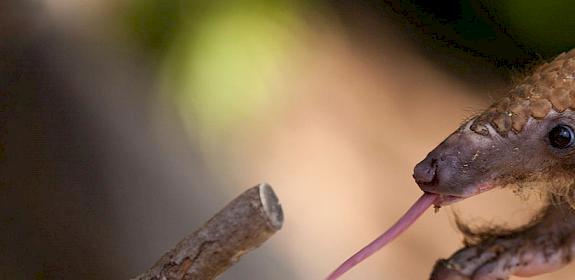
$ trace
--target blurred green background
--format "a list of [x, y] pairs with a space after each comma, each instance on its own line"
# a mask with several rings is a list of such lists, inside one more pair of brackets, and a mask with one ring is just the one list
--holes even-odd
[[[244, 121], [248, 118], [262, 118], [257, 112], [273, 109], [274, 98], [281, 98], [269, 87], [285, 73], [284, 65], [301, 44], [301, 36], [316, 24], [333, 25], [352, 40], [359, 40], [368, 44], [385, 38], [385, 25], [393, 25], [402, 34], [394, 34], [398, 39], [409, 40], [417, 45], [418, 51], [457, 77], [481, 86], [492, 74], [476, 72], [493, 72], [507, 80], [531, 64], [550, 58], [573, 47], [575, 40], [570, 34], [575, 26], [574, 7], [569, 1], [546, 2], [532, 1], [415, 1], [309, 1], [164, 1], [145, 0], [141, 1], [127, 1], [114, 11], [121, 36], [153, 58], [160, 60], [163, 89], [175, 99], [186, 119], [193, 119], [210, 135], [215, 132], [219, 138], [221, 132], [236, 125], [233, 121]], [[488, 70], [480, 71], [467, 64], [487, 65]]]

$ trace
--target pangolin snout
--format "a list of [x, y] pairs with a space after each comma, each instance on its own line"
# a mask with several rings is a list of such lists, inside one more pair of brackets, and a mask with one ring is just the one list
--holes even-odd
[[477, 156], [474, 156], [469, 137], [462, 132], [452, 135], [432, 151], [420, 162], [414, 167], [413, 177], [420, 188], [425, 192], [462, 197], [475, 192], [475, 186], [479, 177], [476, 173], [477, 166], [476, 165]]
[[425, 192], [444, 194], [447, 190], [451, 195], [452, 191], [445, 189], [445, 184], [453, 179], [454, 171], [459, 163], [459, 161], [456, 157], [452, 156], [443, 149], [444, 146], [440, 146], [433, 151], [423, 160], [415, 166], [413, 176], [419, 187]]
[[415, 166], [413, 176], [416, 182], [421, 188], [426, 187], [432, 187], [437, 184], [437, 159], [429, 156]]

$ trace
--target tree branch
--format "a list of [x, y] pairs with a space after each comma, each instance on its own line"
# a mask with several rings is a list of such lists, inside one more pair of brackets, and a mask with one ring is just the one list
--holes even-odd
[[154, 266], [133, 280], [170, 280], [213, 279], [239, 260], [242, 255], [259, 246], [283, 226], [283, 212], [277, 197], [271, 187], [267, 184], [261, 184], [247, 190], [231, 202], [196, 231], [183, 239], [177, 245], [158, 260]]

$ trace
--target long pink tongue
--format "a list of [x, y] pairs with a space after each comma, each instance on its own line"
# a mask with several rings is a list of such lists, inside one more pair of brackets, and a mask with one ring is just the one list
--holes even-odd
[[326, 280], [335, 280], [359, 263], [379, 250], [398, 236], [419, 218], [425, 210], [429, 208], [439, 198], [438, 194], [424, 193], [411, 207], [393, 226], [365, 247], [348, 259], [326, 278]]

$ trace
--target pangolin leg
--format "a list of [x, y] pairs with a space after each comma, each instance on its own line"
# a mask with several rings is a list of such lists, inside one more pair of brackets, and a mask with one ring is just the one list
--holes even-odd
[[575, 234], [573, 224], [568, 215], [564, 215], [566, 211], [573, 210], [556, 211], [559, 209], [553, 209], [545, 214], [540, 222], [522, 231], [498, 237], [493, 237], [485, 240], [477, 245], [469, 246], [459, 250], [448, 259], [440, 260], [435, 264], [430, 280], [494, 280], [507, 279], [512, 275], [527, 277], [533, 276], [557, 270], [571, 261], [572, 256], [575, 252]]

